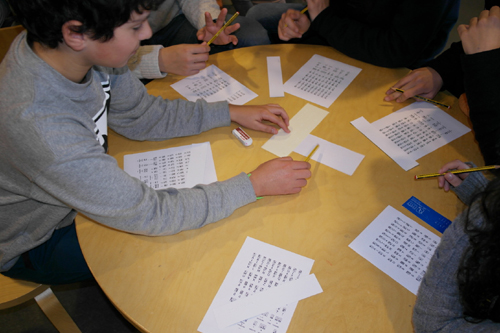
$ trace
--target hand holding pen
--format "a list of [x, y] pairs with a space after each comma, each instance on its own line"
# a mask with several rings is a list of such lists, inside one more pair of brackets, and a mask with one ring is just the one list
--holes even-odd
[[444, 176], [438, 176], [438, 186], [443, 189], [447, 192], [450, 190], [451, 186], [456, 187], [460, 185], [462, 181], [466, 179], [469, 173], [452, 174], [448, 171], [453, 170], [464, 170], [472, 168], [467, 164], [459, 160], [455, 160], [450, 162], [449, 162], [442, 166], [438, 172], [440, 174], [444, 174]]
[[[433, 69], [429, 67], [424, 67], [412, 71], [396, 83], [391, 88], [386, 91], [385, 101], [390, 101], [403, 102], [410, 98], [418, 96], [421, 98], [431, 99], [435, 97], [440, 90], [443, 84], [443, 81], [440, 75]], [[395, 90], [397, 89], [403, 90], [403, 92]]]
[[438, 177], [438, 183], [439, 187], [444, 189], [446, 192], [450, 190], [450, 185], [456, 187], [460, 185], [462, 181], [466, 179], [471, 172], [478, 172], [496, 169], [500, 169], [500, 165], [494, 165], [479, 167], [473, 167], [470, 165], [459, 160], [455, 160], [446, 164], [436, 173], [417, 175], [415, 176], [415, 180], [421, 179], [425, 179]]
[[231, 25], [231, 24], [236, 18], [239, 14], [238, 12], [234, 14], [228, 22], [224, 23], [225, 18], [227, 14], [227, 9], [225, 8], [221, 10], [221, 11], [215, 23], [212, 19], [210, 13], [206, 12], [205, 15], [206, 26], [199, 30], [198, 29], [197, 36], [198, 40], [202, 40], [207, 42], [207, 46], [213, 43], [217, 45], [225, 45], [231, 43], [235, 46], [238, 42], [237, 37], [231, 34], [240, 28], [240, 24], [238, 23]]
[[309, 28], [311, 23], [308, 17], [304, 13], [309, 9], [306, 6], [302, 11], [298, 11], [293, 9], [290, 9], [283, 13], [278, 25], [278, 35], [281, 40], [286, 41], [295, 38], [301, 38], [303, 33], [305, 33]]

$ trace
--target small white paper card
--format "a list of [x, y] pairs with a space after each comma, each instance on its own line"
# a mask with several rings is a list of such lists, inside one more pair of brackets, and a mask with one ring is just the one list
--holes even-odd
[[269, 84], [269, 89], [270, 97], [284, 97], [284, 89], [283, 84], [281, 64], [279, 56], [273, 56], [271, 57], [267, 57], [268, 78]]
[[308, 103], [291, 119], [289, 128], [291, 132], [290, 133], [286, 133], [281, 129], [262, 146], [262, 148], [280, 157], [284, 157], [289, 155], [311, 132], [328, 114], [328, 112], [313, 105]]
[[214, 65], [210, 65], [197, 74], [184, 78], [170, 86], [178, 92], [188, 100], [193, 102], [199, 99], [203, 99], [209, 102], [226, 101], [232, 104], [239, 105], [243, 105], [258, 96], [258, 95], [224, 72]]
[[311, 157], [311, 159], [351, 176], [357, 168], [365, 156], [325, 140], [310, 134], [306, 138], [306, 139], [297, 146], [294, 151], [307, 157], [317, 144], [319, 144], [319, 146], [315, 153]]
[[[286, 295], [279, 294], [286, 289], [274, 292], [273, 290], [292, 282], [308, 277], [313, 264], [313, 260], [252, 238], [247, 237], [223, 282], [218, 291], [198, 329], [201, 333], [242, 333], [246, 332], [273, 333], [285, 333], [289, 325], [298, 302], [299, 298], [307, 294], [313, 294], [319, 292], [318, 285], [314, 283], [315, 277], [309, 277], [301, 286], [307, 285], [308, 291], [301, 291], [298, 299], [292, 300]], [[252, 317], [235, 323], [241, 316], [246, 317], [248, 313], [242, 314], [245, 306], [239, 307], [238, 302], [257, 295], [255, 304], [250, 300], [249, 306], [254, 307], [251, 312]], [[267, 305], [263, 305], [262, 311], [255, 317], [255, 308], [260, 308], [260, 304], [277, 304], [281, 304], [271, 309]], [[234, 318], [231, 314], [224, 315], [226, 307], [235, 306]], [[230, 326], [224, 327], [231, 322]]]
[[202, 146], [206, 153], [205, 168], [205, 170], [203, 180], [200, 184], [202, 184], [206, 185], [217, 181], [218, 180], [215, 167], [213, 156], [211, 148], [210, 142], [207, 142], [203, 143], [197, 144], [193, 144], [194, 146], [198, 145], [202, 145]]
[[318, 55], [313, 55], [313, 57], [292, 76], [284, 85], [284, 91], [329, 109], [331, 105], [360, 72], [360, 68], [352, 66]]
[[348, 246], [396, 281], [415, 295], [424, 276], [431, 258], [441, 238], [392, 207], [388, 206], [376, 219], [365, 228], [362, 233]]

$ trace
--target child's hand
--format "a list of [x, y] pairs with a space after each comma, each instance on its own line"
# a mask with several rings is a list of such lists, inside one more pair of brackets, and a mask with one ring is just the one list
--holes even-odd
[[429, 67], [425, 67], [414, 70], [397, 82], [393, 87], [401, 89], [405, 91], [404, 93], [398, 92], [392, 89], [387, 90], [386, 93], [385, 101], [389, 101], [396, 100], [396, 102], [403, 102], [416, 95], [431, 99], [434, 98], [441, 88], [443, 84], [441, 76], [433, 69]]
[[159, 65], [161, 72], [172, 74], [187, 76], [197, 74], [200, 70], [205, 68], [209, 55], [210, 47], [205, 44], [183, 44], [175, 45], [163, 48], [159, 51]]
[[281, 127], [286, 133], [290, 133], [289, 127], [289, 118], [285, 110], [277, 104], [269, 104], [257, 106], [253, 105], [245, 106], [231, 105], [230, 103], [229, 108], [230, 116], [231, 120], [243, 126], [251, 129], [273, 134], [278, 134], [278, 129], [273, 126], [263, 123], [263, 121], [269, 121]]
[[[219, 30], [224, 24], [224, 21], [227, 14], [227, 9], [225, 8], [221, 10], [216, 22], [214, 23], [211, 16], [209, 12], [205, 12], [205, 16], [206, 26], [197, 31], [197, 36], [198, 40], [208, 42]], [[232, 24], [225, 28], [214, 41], [213, 44], [218, 45], [226, 45], [230, 43], [237, 45], [238, 41], [237, 37], [231, 34], [240, 28], [240, 23], [235, 23], [237, 24]]]
[[310, 169], [311, 165], [307, 162], [301, 161], [295, 161], [290, 157], [284, 157], [271, 160], [261, 164], [258, 168], [251, 172], [250, 179], [257, 197], [264, 196], [290, 194], [301, 192], [302, 187], [306, 186], [307, 182], [307, 178], [311, 177], [311, 173]]
[[500, 8], [497, 6], [493, 6], [490, 11], [486, 10], [481, 12], [478, 18], [476, 17], [472, 18], [469, 25], [460, 25], [457, 29], [461, 39], [464, 51], [467, 54], [473, 54], [500, 48]]
[[[450, 184], [454, 187], [459, 186], [462, 182], [469, 174], [469, 173], [454, 174], [448, 173], [444, 176], [438, 177], [438, 186], [444, 189], [447, 193], [450, 189]], [[437, 173], [443, 173], [447, 172], [451, 170], [460, 170], [469, 169], [470, 166], [459, 160], [455, 160], [444, 165]]]
[[285, 13], [283, 13], [278, 25], [278, 33], [280, 40], [287, 41], [294, 38], [301, 38], [304, 33], [309, 29], [311, 23], [307, 15], [300, 13], [300, 11], [292, 9], [288, 9]]

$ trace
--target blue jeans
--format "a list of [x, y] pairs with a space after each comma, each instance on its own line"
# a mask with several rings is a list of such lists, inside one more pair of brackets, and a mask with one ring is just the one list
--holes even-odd
[[[169, 46], [181, 44], [198, 44], [199, 42], [196, 36], [197, 29], [193, 27], [183, 14], [177, 16], [165, 27], [154, 33], [150, 39], [142, 42], [142, 45], [158, 45]], [[234, 34], [238, 39], [238, 45], [229, 44], [227, 45], [216, 45], [212, 44], [210, 54], [213, 54], [224, 51], [249, 46], [270, 44], [267, 32], [257, 21], [242, 16], [238, 16], [233, 23], [240, 23], [240, 28]], [[229, 20], [231, 15], [225, 17]]]
[[255, 5], [249, 9], [246, 15], [246, 18], [256, 21], [261, 24], [268, 33], [271, 43], [280, 43], [278, 35], [278, 25], [282, 15], [284, 13], [289, 9], [302, 10], [307, 6], [305, 4], [297, 3], [263, 3], [261, 4]]
[[2, 274], [9, 277], [19, 279], [50, 285], [65, 284], [94, 279], [86, 263], [80, 248], [76, 233], [75, 225], [73, 222], [71, 225], [54, 231], [52, 237], [44, 243], [33, 249], [25, 253], [20, 257], [12, 268]]

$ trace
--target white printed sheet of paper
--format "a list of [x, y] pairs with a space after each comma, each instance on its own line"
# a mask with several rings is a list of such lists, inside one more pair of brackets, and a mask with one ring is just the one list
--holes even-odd
[[284, 85], [284, 91], [296, 96], [324, 107], [328, 109], [331, 105], [360, 72], [360, 68], [349, 65], [318, 55], [313, 55], [311, 59], [296, 72]]
[[267, 65], [268, 73], [269, 89], [270, 97], [284, 97], [284, 91], [282, 74], [280, 58], [279, 56], [274, 56], [272, 57], [267, 57]]
[[424, 102], [415, 102], [410, 105], [397, 111], [370, 124], [362, 117], [350, 122], [352, 124], [397, 163], [406, 171], [418, 165], [416, 160], [441, 147], [463, 135], [471, 130], [444, 111], [430, 103]]
[[191, 188], [198, 184], [208, 184], [217, 181], [212, 152], [209, 141], [201, 144], [196, 144], [147, 152], [127, 155], [124, 156], [124, 170], [130, 175], [142, 181], [153, 189], [158, 190], [168, 188]]
[[214, 65], [210, 65], [197, 74], [184, 78], [170, 86], [178, 92], [188, 100], [193, 102], [199, 99], [203, 99], [208, 102], [227, 101], [232, 104], [239, 105], [243, 105], [258, 96], [258, 95], [224, 72]]
[[348, 246], [411, 292], [416, 295], [420, 284], [430, 261], [441, 238], [412, 220], [389, 205], [372, 223], [365, 228], [362, 233]]
[[299, 300], [323, 292], [314, 275], [309, 275], [314, 260], [299, 255], [252, 238], [247, 237], [234, 262], [224, 280], [198, 329], [201, 333], [214, 333], [218, 332], [227, 333], [239, 332], [280, 333], [286, 332], [296, 307]]
[[311, 159], [351, 176], [357, 168], [365, 156], [355, 152], [310, 134], [294, 150], [295, 152], [307, 157], [317, 144], [319, 144], [319, 146], [315, 153], [311, 157]]
[[311, 132], [328, 114], [328, 112], [313, 105], [308, 103], [290, 120], [289, 130], [292, 132], [286, 133], [281, 129], [264, 144], [262, 148], [280, 157], [288, 156], [300, 143], [304, 141]]

